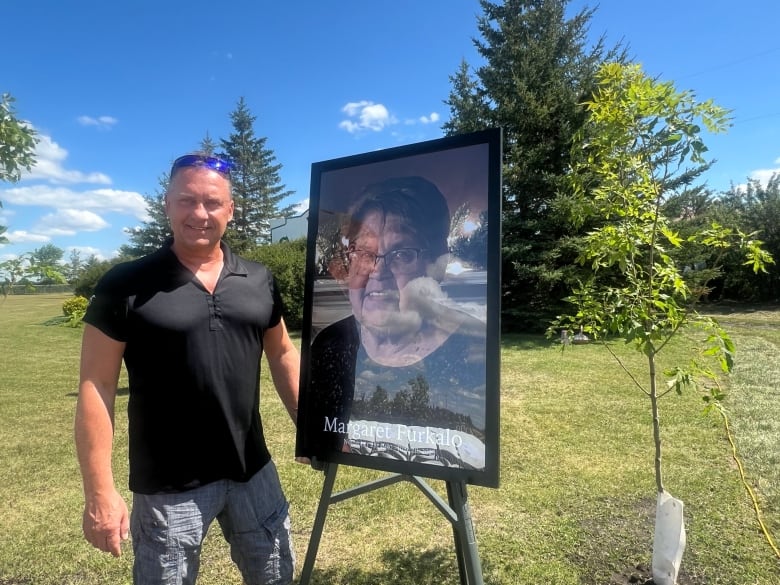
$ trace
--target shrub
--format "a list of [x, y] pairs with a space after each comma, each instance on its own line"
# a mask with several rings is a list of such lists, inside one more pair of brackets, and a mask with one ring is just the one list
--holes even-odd
[[62, 308], [63, 314], [68, 317], [72, 317], [76, 314], [83, 315], [85, 313], [89, 300], [82, 296], [75, 296], [63, 302]]
[[68, 319], [63, 323], [69, 326], [76, 327], [80, 326], [83, 317], [86, 311], [88, 303], [88, 299], [82, 296], [75, 296], [63, 302], [62, 309], [63, 315]]
[[267, 266], [275, 277], [285, 309], [284, 314], [285, 322], [290, 329], [299, 330], [302, 326], [306, 255], [306, 238], [299, 239], [260, 246], [244, 254], [247, 259], [260, 262]]

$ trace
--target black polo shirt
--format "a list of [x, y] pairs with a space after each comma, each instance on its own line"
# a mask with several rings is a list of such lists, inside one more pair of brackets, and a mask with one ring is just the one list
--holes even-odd
[[235, 256], [223, 243], [224, 266], [213, 295], [208, 292], [187, 268], [178, 261], [169, 244], [149, 256], [113, 267], [99, 282], [83, 320], [114, 339], [126, 343], [124, 359], [129, 378], [129, 426], [130, 490], [146, 494], [187, 490], [220, 479], [246, 481], [270, 459], [259, 414], [259, 375], [264, 331], [279, 324], [283, 307], [271, 273], [264, 265]]

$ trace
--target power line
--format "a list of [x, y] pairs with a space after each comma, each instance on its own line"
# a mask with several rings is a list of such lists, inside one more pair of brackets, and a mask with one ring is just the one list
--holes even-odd
[[721, 64], [720, 65], [683, 76], [677, 79], [687, 79], [693, 77], [728, 68], [774, 52], [780, 50], [780, 46], [770, 48], [759, 52], [748, 55], [739, 59]]
[[750, 122], [757, 120], [769, 118], [776, 117], [780, 116], [780, 112], [773, 112], [775, 113], [770, 113], [753, 116], [749, 118], [741, 119], [736, 116], [733, 121], [741, 123]]

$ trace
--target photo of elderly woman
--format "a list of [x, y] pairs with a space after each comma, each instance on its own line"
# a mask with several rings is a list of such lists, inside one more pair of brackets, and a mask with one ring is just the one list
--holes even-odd
[[[468, 218], [463, 204], [453, 213], [436, 183], [420, 175], [386, 177], [365, 186], [338, 221], [338, 230], [326, 262], [335, 281], [345, 286], [349, 313], [315, 333], [311, 344], [309, 385], [306, 391], [308, 437], [318, 437], [308, 445], [311, 454], [323, 456], [328, 449], [365, 456], [474, 470], [485, 468], [486, 374], [485, 346], [486, 326], [484, 308], [452, 298], [445, 288], [447, 277], [480, 267], [484, 276], [485, 248], [479, 248], [466, 263], [452, 253], [465, 242], [464, 223], [470, 222], [471, 235], [478, 226]], [[480, 280], [477, 296], [484, 295], [484, 277]]]

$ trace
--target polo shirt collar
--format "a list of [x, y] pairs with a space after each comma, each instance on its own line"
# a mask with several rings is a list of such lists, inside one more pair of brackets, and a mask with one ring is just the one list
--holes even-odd
[[220, 241], [220, 246], [223, 253], [223, 262], [224, 266], [223, 270], [232, 274], [247, 276], [248, 274], [247, 268], [240, 257], [233, 254], [228, 245], [224, 241]]
[[[248, 270], [240, 257], [232, 253], [232, 251], [224, 241], [220, 241], [220, 245], [223, 255], [224, 270], [230, 273], [244, 276], [248, 275]], [[180, 274], [180, 270], [181, 264], [172, 249], [173, 242], [173, 238], [169, 238], [161, 247], [160, 251], [168, 264], [173, 274]]]

